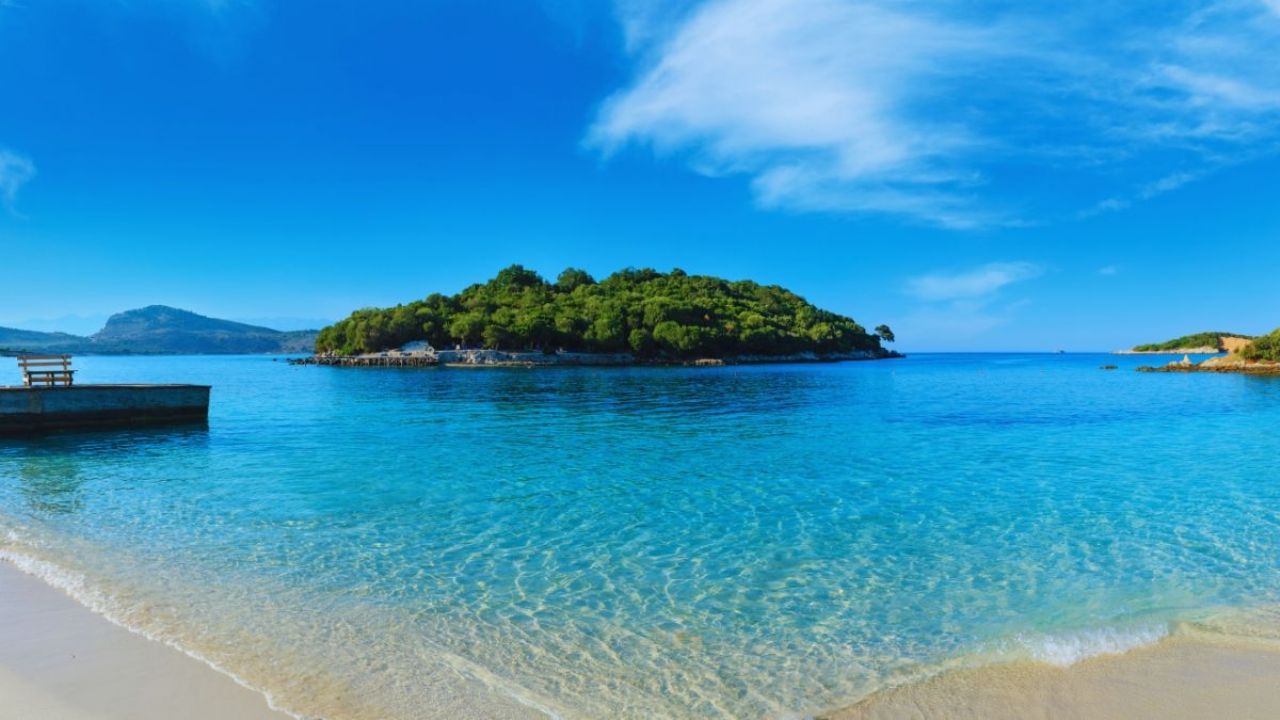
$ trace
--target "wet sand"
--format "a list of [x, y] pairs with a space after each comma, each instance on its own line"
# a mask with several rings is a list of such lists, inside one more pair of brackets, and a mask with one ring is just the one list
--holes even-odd
[[[921, 682], [883, 691], [855, 705], [818, 716], [823, 720], [1214, 720], [1272, 720], [1280, 710], [1280, 644], [1209, 633], [1179, 633], [1157, 643], [1121, 654], [1094, 657], [1067, 667], [1027, 661], [949, 672]], [[264, 697], [179, 651], [130, 632], [89, 611], [56, 588], [0, 560], [0, 720], [167, 720], [178, 716], [192, 720], [286, 720], [290, 716], [270, 709]]]
[[269, 709], [265, 697], [236, 683], [233, 679], [172, 648], [132, 633], [96, 615], [57, 589], [0, 560], [0, 720], [169, 720], [180, 717], [190, 720], [286, 720], [291, 716]]
[[1215, 720], [1272, 720], [1280, 716], [1280, 648], [1273, 644], [1212, 635], [1177, 635], [1123, 654], [1094, 657], [1064, 668], [1036, 662], [1022, 662], [949, 672], [925, 681], [881, 692], [856, 705], [821, 716], [823, 720]]

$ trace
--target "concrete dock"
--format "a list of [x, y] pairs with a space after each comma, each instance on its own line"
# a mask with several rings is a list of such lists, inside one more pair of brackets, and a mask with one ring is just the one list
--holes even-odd
[[26, 435], [56, 430], [128, 427], [169, 424], [207, 424], [210, 385], [110, 385], [104, 384], [43, 387], [0, 387], [0, 436]]

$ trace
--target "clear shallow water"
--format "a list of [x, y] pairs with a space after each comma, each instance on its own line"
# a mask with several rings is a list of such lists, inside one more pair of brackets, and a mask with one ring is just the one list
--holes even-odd
[[1151, 359], [1072, 355], [923, 355], [892, 362], [707, 369], [361, 370], [288, 366], [265, 358], [77, 358], [85, 381], [207, 382], [215, 386], [208, 430], [81, 434], [0, 443], [0, 548], [120, 621], [186, 648], [272, 694], [277, 704], [299, 713], [331, 718], [508, 717], [776, 717], [814, 713], [951, 663], [1029, 656], [1060, 663], [1153, 640], [1177, 620], [1280, 603], [1280, 380], [1224, 375], [1144, 375], [1130, 369]]

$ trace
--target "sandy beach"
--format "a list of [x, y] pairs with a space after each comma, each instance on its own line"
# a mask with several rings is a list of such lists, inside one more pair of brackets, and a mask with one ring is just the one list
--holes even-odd
[[133, 633], [98, 616], [58, 590], [0, 560], [0, 720], [168, 720], [179, 717], [195, 720], [285, 720], [291, 716], [270, 709], [263, 695], [239, 685], [233, 679], [172, 648]]
[[1029, 661], [952, 672], [918, 683], [881, 692], [854, 706], [822, 716], [822, 720], [1212, 720], [1219, 718], [1258, 720], [1275, 718], [1280, 704], [1280, 646], [1229, 637], [1198, 635], [1177, 635], [1125, 653], [1093, 657], [1065, 668]]
[[[1280, 646], [1274, 643], [1192, 631], [1120, 654], [1097, 656], [1064, 668], [1039, 662], [1020, 662], [948, 672], [928, 680], [880, 692], [857, 704], [820, 716], [820, 720], [1199, 720], [1227, 717], [1242, 720], [1273, 718], [1280, 703]], [[0, 561], [0, 720], [165, 720], [178, 716], [195, 720], [283, 720], [291, 716], [268, 708], [265, 697], [179, 651], [126, 630], [91, 612], [69, 597], [6, 562]]]

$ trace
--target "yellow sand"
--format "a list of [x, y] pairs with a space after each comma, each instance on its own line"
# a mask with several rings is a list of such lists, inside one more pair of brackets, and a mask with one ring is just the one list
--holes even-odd
[[1117, 655], [1094, 657], [1064, 669], [1030, 661], [948, 673], [920, 683], [882, 692], [857, 705], [822, 716], [824, 720], [1271, 720], [1280, 718], [1280, 648], [1226, 638], [1174, 636], [1152, 646]]
[[289, 716], [269, 709], [265, 697], [238, 684], [229, 677], [176, 650], [136, 635], [99, 617], [58, 590], [0, 560], [0, 720], [226, 720], [286, 720]]
[[1223, 350], [1230, 353], [1235, 353], [1247, 346], [1252, 342], [1249, 338], [1230, 336], [1223, 336], [1221, 340]]

